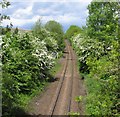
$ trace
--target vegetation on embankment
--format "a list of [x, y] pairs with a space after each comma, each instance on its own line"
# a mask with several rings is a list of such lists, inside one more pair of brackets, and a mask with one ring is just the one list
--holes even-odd
[[114, 2], [90, 2], [92, 3], [88, 6], [89, 14], [87, 22], [87, 26], [83, 31], [83, 32], [71, 37], [72, 46], [74, 47], [78, 56], [80, 65], [79, 69], [81, 73], [85, 78], [85, 82], [87, 90], [86, 103], [86, 114], [89, 115], [96, 115], [94, 116], [100, 115], [111, 116], [109, 115], [116, 116], [114, 115], [118, 116], [120, 115], [119, 110], [119, 83], [118, 85], [119, 77], [119, 56], [120, 58], [119, 51], [119, 38], [118, 30], [119, 26], [118, 21], [118, 11], [119, 7], [118, 2], [112, 3]]
[[[114, 115], [120, 115], [119, 112], [119, 86], [118, 82], [120, 74], [119, 63], [119, 59], [120, 57], [119, 52], [119, 48], [120, 40], [118, 18], [119, 20], [118, 14], [119, 6], [117, 2], [92, 2], [88, 7], [89, 12], [89, 16], [87, 22], [87, 27], [81, 30], [78, 26], [72, 26], [66, 33], [65, 38], [70, 39], [75, 50], [78, 55], [80, 64], [79, 68], [85, 79], [86, 84], [87, 88], [86, 107], [86, 114], [93, 115], [107, 115], [105, 116]], [[2, 48], [0, 52], [2, 60], [2, 64], [0, 64], [2, 68], [2, 100], [3, 116], [14, 117], [15, 111], [19, 111], [29, 101], [33, 94], [35, 94], [38, 89], [42, 90], [49, 78], [49, 70], [53, 68], [56, 59], [64, 48], [63, 37], [62, 29], [60, 24], [54, 21], [49, 22], [44, 26], [42, 25], [39, 19], [34, 26], [31, 32], [25, 33], [21, 33], [16, 29], [13, 34], [10, 30], [12, 28], [12, 24], [5, 29], [5, 33], [3, 30], [2, 40], [0, 44]], [[10, 5], [9, 2], [3, 1], [1, 4], [3, 9]], [[9, 17], [5, 15], [0, 15], [1, 18], [0, 23], [0, 29], [1, 27], [1, 20], [5, 19], [9, 19]], [[57, 27], [57, 29], [53, 30], [54, 27]]]
[[38, 87], [41, 91], [43, 89], [46, 82], [51, 78], [49, 74], [48, 74], [50, 69], [55, 65], [55, 61], [58, 57], [60, 52], [62, 51], [59, 51], [57, 42], [55, 38], [48, 32], [44, 29], [41, 30], [45, 33], [46, 33], [46, 37], [42, 38], [42, 39], [38, 37], [33, 36], [32, 33], [19, 34], [13, 34], [10, 32], [3, 36], [2, 53], [3, 58], [2, 59], [2, 79], [3, 86], [2, 84], [3, 103], [2, 108], [3, 106], [3, 115], [9, 116], [13, 115], [14, 111], [13, 111], [19, 104], [22, 108], [22, 103], [24, 103], [25, 99], [31, 95], [32, 95], [34, 91], [38, 90]]
[[[17, 28], [13, 31], [11, 31], [12, 25], [8, 28], [11, 30], [6, 30], [2, 36], [2, 44], [1, 42], [2, 50], [2, 54], [1, 52], [2, 58], [2, 111], [2, 116], [5, 117], [13, 117], [19, 112], [24, 112], [25, 105], [29, 102], [32, 97], [43, 90], [45, 86], [53, 77], [49, 77], [54, 75], [50, 73], [51, 68], [55, 69], [54, 67], [64, 48], [65, 47], [60, 45], [64, 45], [63, 38], [63, 33], [53, 32], [48, 31], [43, 25], [42, 26], [40, 20], [38, 20], [33, 27], [32, 31], [25, 33], [27, 32], [22, 32], [17, 29]], [[59, 30], [63, 31], [62, 26], [58, 23], [56, 21], [52, 21], [57, 25], [58, 30]], [[10, 5], [8, 2], [2, 2], [1, 4], [6, 7]], [[48, 26], [50, 30], [52, 28]], [[3, 16], [3, 20], [5, 19]]]

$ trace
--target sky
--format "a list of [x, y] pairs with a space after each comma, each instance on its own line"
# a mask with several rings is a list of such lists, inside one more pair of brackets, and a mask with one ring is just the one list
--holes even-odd
[[9, 0], [11, 4], [7, 9], [3, 9], [2, 12], [2, 14], [6, 14], [6, 15], [10, 16], [10, 20], [9, 21], [7, 20], [3, 21], [2, 25], [3, 24], [5, 26], [11, 22], [12, 22], [14, 28], [15, 27], [16, 27], [24, 29], [31, 29], [37, 20], [40, 18], [42, 23], [44, 24], [49, 21], [52, 20], [54, 20], [62, 24], [64, 31], [66, 31], [69, 27], [71, 25], [76, 25], [81, 27], [86, 25], [86, 19], [88, 15], [88, 12], [87, 7], [89, 3], [93, 0], [23, 0], [25, 1], [19, 0]]

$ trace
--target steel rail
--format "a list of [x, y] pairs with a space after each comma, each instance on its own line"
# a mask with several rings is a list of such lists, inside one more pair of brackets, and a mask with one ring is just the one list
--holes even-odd
[[[52, 103], [52, 104], [48, 113], [50, 116], [51, 117], [53, 116], [54, 111], [56, 107], [57, 102], [59, 98], [59, 97], [62, 87], [65, 77], [65, 76], [67, 69], [68, 65], [69, 51], [66, 57], [67, 61], [68, 62], [66, 62], [64, 70], [63, 75], [59, 82], [58, 87], [57, 87], [55, 95], [54, 100]], [[67, 47], [67, 50], [69, 50], [69, 48], [68, 43], [66, 47]]]

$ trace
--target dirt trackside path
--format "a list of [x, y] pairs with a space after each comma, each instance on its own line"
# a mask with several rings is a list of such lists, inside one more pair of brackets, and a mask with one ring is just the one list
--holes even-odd
[[31, 107], [29, 114], [32, 115], [67, 115], [69, 111], [70, 112], [79, 112], [81, 116], [82, 115], [84, 114], [84, 106], [82, 103], [78, 104], [75, 100], [76, 97], [82, 95], [80, 96], [84, 96], [85, 94], [85, 89], [82, 81], [79, 76], [79, 72], [77, 68], [77, 57], [75, 53], [70, 45], [70, 44], [67, 40], [65, 41], [66, 45], [64, 56], [64, 57], [60, 59], [60, 62], [62, 66], [60, 70], [55, 76], [56, 80], [49, 85], [46, 89], [46, 90], [42, 95], [38, 96], [35, 98], [33, 100], [30, 104], [29, 106]]

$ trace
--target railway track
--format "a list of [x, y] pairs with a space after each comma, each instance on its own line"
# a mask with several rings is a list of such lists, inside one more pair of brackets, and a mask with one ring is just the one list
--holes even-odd
[[67, 115], [71, 110], [72, 94], [73, 85], [74, 69], [74, 63], [73, 52], [70, 46], [70, 43], [66, 41], [66, 52], [67, 50], [66, 58], [67, 60], [64, 66], [64, 69], [62, 73], [61, 74], [61, 78], [60, 80], [54, 96], [53, 98], [53, 102], [52, 100], [50, 107], [48, 114], [49, 115], [53, 116], [54, 115]]
[[84, 105], [79, 103], [75, 101], [76, 96], [84, 96], [85, 94], [85, 89], [83, 86], [83, 82], [80, 78], [78, 69], [77, 68], [77, 61], [76, 59], [77, 57], [74, 51], [70, 45], [70, 44], [66, 39], [65, 44], [66, 42], [66, 47], [64, 55], [65, 56], [60, 59], [61, 60], [60, 62], [62, 67], [61, 68], [55, 76], [55, 81], [51, 83], [43, 93], [35, 98], [34, 99], [30, 104], [29, 106], [31, 109], [32, 110], [28, 113], [31, 115], [48, 115], [52, 117], [52, 116], [57, 115], [68, 115], [69, 112], [80, 112], [81, 115], [85, 114], [84, 113]]

